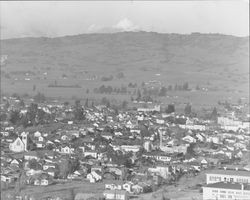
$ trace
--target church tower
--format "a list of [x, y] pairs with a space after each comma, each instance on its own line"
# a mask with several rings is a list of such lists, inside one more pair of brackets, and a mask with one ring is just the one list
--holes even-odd
[[21, 135], [22, 142], [24, 143], [25, 151], [29, 150], [28, 149], [28, 132], [22, 132]]

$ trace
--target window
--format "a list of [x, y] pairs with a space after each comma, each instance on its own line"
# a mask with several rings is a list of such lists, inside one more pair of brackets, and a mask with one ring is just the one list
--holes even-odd
[[220, 195], [220, 198], [226, 198], [226, 195]]
[[232, 195], [228, 195], [228, 199], [232, 199], [234, 197]]
[[217, 193], [218, 193], [218, 190], [212, 190], [212, 192]]

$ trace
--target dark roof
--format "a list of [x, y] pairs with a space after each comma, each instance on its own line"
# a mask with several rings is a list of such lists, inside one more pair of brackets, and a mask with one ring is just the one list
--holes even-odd
[[248, 171], [232, 170], [213, 170], [213, 171], [206, 173], [209, 174], [215, 174], [228, 175], [243, 176], [245, 176], [250, 177], [250, 172]]
[[215, 188], [219, 188], [228, 189], [241, 190], [242, 188], [242, 184], [244, 188], [244, 190], [246, 190], [250, 191], [250, 185], [248, 184], [235, 183], [225, 182], [216, 182], [218, 183], [209, 184], [203, 187]]

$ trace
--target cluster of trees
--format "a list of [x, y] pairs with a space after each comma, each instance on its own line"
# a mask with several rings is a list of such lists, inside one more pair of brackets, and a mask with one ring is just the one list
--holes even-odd
[[118, 112], [118, 110], [121, 109], [127, 109], [128, 105], [128, 102], [125, 100], [123, 100], [120, 104], [116, 105], [115, 104], [111, 104], [110, 100], [105, 97], [104, 96], [101, 100], [101, 104], [106, 106], [106, 107], [114, 109], [117, 114]]
[[153, 98], [147, 93], [147, 90], [143, 90], [143, 95], [140, 90], [139, 88], [136, 93], [137, 97], [136, 95], [136, 98], [131, 97], [131, 101], [135, 101], [134, 100], [138, 101], [153, 102]]
[[38, 108], [38, 105], [34, 103], [31, 103], [27, 110], [27, 112], [23, 114], [21, 114], [19, 110], [14, 110], [10, 111], [9, 117], [9, 121], [14, 125], [23, 125], [23, 127], [33, 126], [36, 125], [40, 124], [44, 124], [54, 119], [56, 117], [52, 114], [45, 113], [44, 110]]
[[101, 81], [109, 81], [113, 80], [113, 76], [111, 75], [108, 77], [103, 76], [101, 79]]
[[122, 86], [119, 88], [114, 88], [111, 86], [107, 86], [103, 85], [98, 88], [95, 88], [94, 91], [95, 93], [108, 94], [113, 94], [111, 93], [120, 94], [127, 94], [128, 90], [127, 92], [127, 87], [123, 86]]
[[136, 88], [137, 87], [137, 83], [131, 83], [131, 81], [128, 85], [129, 88]]
[[122, 73], [124, 72], [120, 72], [115, 76], [119, 79], [124, 78], [126, 76]]
[[175, 111], [175, 105], [173, 104], [169, 104], [166, 109], [165, 112], [169, 114], [172, 113], [176, 112]]
[[74, 120], [76, 120], [80, 121], [85, 119], [85, 113], [83, 108], [80, 102], [80, 100], [76, 100], [75, 103], [73, 111]]
[[188, 91], [189, 90], [189, 86], [188, 82], [186, 82], [182, 85], [178, 85], [177, 83], [174, 87], [174, 91], [175, 90]]
[[46, 98], [44, 94], [39, 92], [34, 96], [34, 101], [37, 103], [44, 103], [46, 100]]
[[[60, 161], [62, 162], [58, 162], [56, 166], [55, 177], [62, 178], [66, 179], [68, 175], [74, 172], [74, 171], [79, 169], [80, 163], [78, 158], [73, 159], [68, 157], [65, 158]], [[42, 167], [35, 159], [30, 159], [28, 163], [30, 169], [38, 170], [43, 168]]]

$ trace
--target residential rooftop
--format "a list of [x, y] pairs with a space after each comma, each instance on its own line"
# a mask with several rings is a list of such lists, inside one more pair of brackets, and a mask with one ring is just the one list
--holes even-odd
[[[246, 190], [250, 191], [250, 184], [233, 183], [227, 182], [218, 182], [216, 183], [210, 184], [203, 186], [206, 187], [212, 188], [225, 189], [241, 190], [244, 189], [242, 190]], [[243, 189], [242, 187], [243, 185]]]
[[230, 175], [241, 176], [245, 176], [250, 177], [250, 173], [249, 171], [233, 170], [212, 170], [214, 171], [207, 172], [207, 174], [211, 174], [226, 175]]

